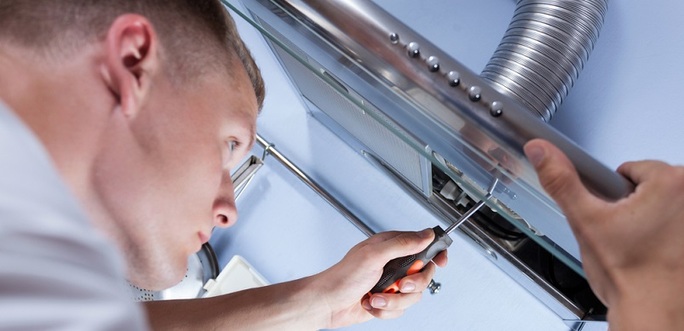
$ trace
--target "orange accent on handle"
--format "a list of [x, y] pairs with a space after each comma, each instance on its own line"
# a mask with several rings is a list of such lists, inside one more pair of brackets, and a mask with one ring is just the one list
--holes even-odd
[[[417, 273], [421, 271], [424, 265], [423, 261], [419, 260], [417, 260], [411, 265], [407, 271], [407, 275], [409, 275]], [[399, 279], [385, 289], [384, 288], [383, 293], [396, 293], [400, 292], [399, 283], [401, 279]]]
[[397, 293], [400, 291], [399, 286], [399, 284], [400, 280], [398, 280], [383, 290], [383, 293]]
[[417, 273], [421, 271], [424, 265], [423, 261], [419, 260], [416, 260], [407, 271], [407, 275], [409, 275]]

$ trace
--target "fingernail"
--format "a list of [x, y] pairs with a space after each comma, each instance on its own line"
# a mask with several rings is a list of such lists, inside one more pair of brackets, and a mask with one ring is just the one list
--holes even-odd
[[362, 306], [365, 310], [369, 311], [373, 309], [373, 308], [370, 303], [369, 300], [366, 299], [362, 301]]
[[542, 147], [538, 146], [530, 146], [532, 147], [525, 148], [525, 153], [530, 162], [536, 167], [540, 165], [542, 162], [545, 156], [545, 151]]
[[427, 238], [431, 236], [432, 229], [428, 228], [429, 229], [425, 229], [419, 232], [418, 231], [418, 236], [422, 238]]
[[415, 284], [414, 284], [410, 282], [407, 282], [403, 284], [401, 288], [401, 292], [407, 293], [410, 292], [414, 291], [416, 287]]
[[371, 299], [371, 303], [372, 307], [379, 308], [385, 307], [387, 304], [387, 302], [385, 298], [381, 297], [375, 297]]

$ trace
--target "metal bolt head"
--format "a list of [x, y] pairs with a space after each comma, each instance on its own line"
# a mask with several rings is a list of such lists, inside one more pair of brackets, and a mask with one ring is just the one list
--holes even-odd
[[459, 85], [460, 83], [460, 74], [456, 71], [449, 71], [446, 76], [447, 79], [450, 86], [454, 87]]
[[494, 117], [498, 117], [502, 115], [503, 113], [503, 103], [499, 101], [494, 101], [490, 106], [490, 115]]
[[399, 35], [396, 33], [390, 33], [389, 38], [392, 44], [397, 44], [399, 41]]
[[440, 67], [439, 63], [439, 59], [435, 56], [429, 56], [426, 62], [430, 71], [433, 72], [434, 72], [438, 71]]
[[498, 260], [498, 257], [496, 253], [491, 248], [487, 248], [486, 250], [485, 248], [485, 254], [489, 257], [494, 260]]
[[410, 57], [418, 57], [420, 54], [420, 46], [418, 43], [414, 42], [410, 42], [407, 46], [408, 54]]
[[471, 101], [479, 101], [481, 98], [481, 88], [477, 86], [471, 86], [468, 90], [468, 95]]
[[441, 283], [438, 283], [433, 280], [432, 279], [428, 286], [428, 288], [431, 294], [438, 294], [441, 289]]

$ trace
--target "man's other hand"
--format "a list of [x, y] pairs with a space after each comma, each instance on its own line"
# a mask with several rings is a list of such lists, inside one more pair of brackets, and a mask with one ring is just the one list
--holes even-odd
[[659, 161], [628, 162], [620, 166], [617, 171], [635, 184], [635, 191], [625, 198], [614, 202], [605, 201], [591, 194], [583, 185], [573, 165], [560, 150], [548, 142], [537, 139], [526, 143], [524, 150], [529, 160], [535, 167], [542, 185], [563, 211], [579, 243], [583, 266], [590, 284], [596, 294], [609, 309], [608, 318], [612, 330], [684, 330], [684, 232], [684, 167], [675, 167]]

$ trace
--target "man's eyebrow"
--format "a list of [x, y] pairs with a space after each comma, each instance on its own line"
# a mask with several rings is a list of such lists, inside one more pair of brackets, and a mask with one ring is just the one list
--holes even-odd
[[247, 144], [248, 150], [251, 150], [256, 140], [256, 136], [257, 134], [255, 125], [251, 125], [249, 129], [249, 140]]

